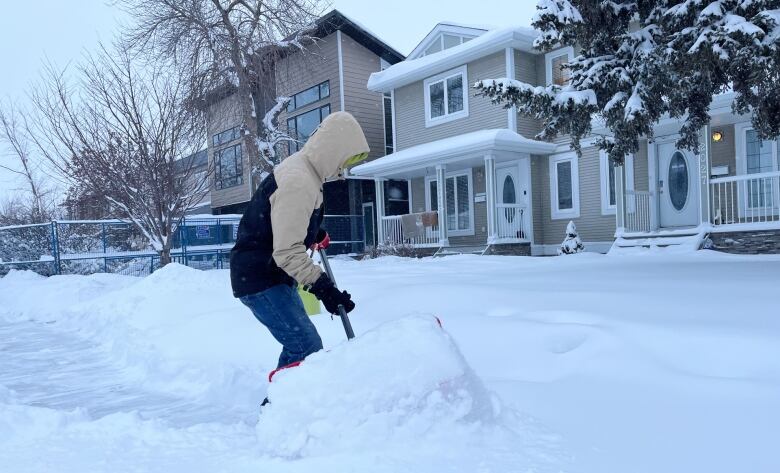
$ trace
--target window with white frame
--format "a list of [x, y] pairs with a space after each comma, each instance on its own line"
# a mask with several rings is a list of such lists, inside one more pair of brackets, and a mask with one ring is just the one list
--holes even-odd
[[547, 53], [545, 57], [546, 67], [546, 81], [547, 85], [551, 85], [564, 86], [568, 84], [571, 76], [570, 70], [566, 66], [573, 58], [574, 52], [572, 47], [566, 47], [561, 49]]
[[566, 153], [564, 154], [550, 156], [549, 165], [551, 206], [551, 219], [577, 218], [580, 216], [579, 185], [578, 156], [574, 153]]
[[[472, 176], [470, 171], [448, 174], [445, 179], [445, 197], [447, 230], [449, 235], [454, 236], [474, 235], [473, 192]], [[428, 178], [426, 188], [426, 207], [428, 211], [438, 211], [438, 181], [434, 178]]]
[[[737, 140], [741, 159], [740, 172], [744, 174], [755, 174], [778, 171], [778, 150], [776, 141], [761, 140], [755, 130], [748, 124], [737, 125]], [[777, 193], [772, 187], [772, 179], [755, 179], [747, 182], [745, 187], [746, 201], [743, 205], [749, 209], [756, 208], [763, 208], [769, 205], [776, 205]]]
[[[612, 215], [616, 213], [617, 203], [617, 193], [616, 178], [618, 170], [613, 159], [609, 158], [606, 152], [601, 149], [600, 156], [601, 194], [602, 215]], [[627, 155], [624, 160], [624, 168], [626, 181], [624, 184], [626, 190], [633, 190], [633, 155]]]
[[468, 116], [467, 70], [465, 64], [464, 66], [430, 78], [424, 81], [426, 127]]

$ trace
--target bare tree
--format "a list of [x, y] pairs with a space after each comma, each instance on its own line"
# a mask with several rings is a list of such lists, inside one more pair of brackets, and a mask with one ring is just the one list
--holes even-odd
[[24, 112], [11, 103], [4, 107], [0, 107], [0, 144], [4, 145], [5, 151], [3, 155], [6, 159], [0, 161], [0, 168], [13, 174], [23, 180], [25, 187], [20, 194], [6, 200], [3, 204], [2, 219], [7, 224], [12, 220], [25, 220], [17, 223], [41, 223], [51, 220], [54, 216], [56, 205], [53, 187], [46, 180], [46, 176], [40, 170], [40, 156], [35, 156], [35, 146], [30, 137], [30, 128], [27, 116]]
[[274, 64], [277, 59], [291, 50], [302, 50], [314, 40], [308, 34], [323, 9], [321, 0], [116, 0], [136, 21], [126, 34], [127, 46], [149, 53], [154, 59], [169, 58], [187, 77], [191, 95], [202, 98], [213, 92], [227, 88], [238, 97], [243, 142], [253, 173], [263, 175], [272, 170], [275, 157], [274, 145], [283, 138], [271, 120], [261, 120], [259, 116], [268, 109], [278, 107], [274, 117], [280, 113], [284, 106], [269, 106], [276, 98], [268, 92], [274, 90]]
[[182, 159], [195, 153], [204, 144], [203, 117], [190, 114], [187, 110], [185, 85], [178, 76], [157, 68], [139, 67], [125, 50], [114, 54], [102, 49], [98, 55], [90, 57], [75, 73], [80, 80], [74, 86], [65, 79], [65, 72], [49, 66], [44, 74], [44, 83], [31, 95], [41, 117], [37, 125], [36, 143], [58, 170], [70, 180], [73, 186], [103, 197], [126, 218], [133, 222], [159, 254], [162, 266], [169, 262], [173, 236], [184, 213], [201, 199], [203, 190], [208, 186], [208, 171], [195, 180], [194, 161]]

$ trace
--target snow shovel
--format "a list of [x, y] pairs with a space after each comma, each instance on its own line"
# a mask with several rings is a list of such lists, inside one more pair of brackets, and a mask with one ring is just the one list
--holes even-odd
[[[347, 313], [342, 305], [339, 305], [338, 308], [340, 317], [342, 322], [348, 339], [352, 340], [355, 336]], [[325, 248], [319, 248], [318, 250], [324, 268], [326, 273], [335, 286], [337, 287], [328, 259], [327, 253]]]

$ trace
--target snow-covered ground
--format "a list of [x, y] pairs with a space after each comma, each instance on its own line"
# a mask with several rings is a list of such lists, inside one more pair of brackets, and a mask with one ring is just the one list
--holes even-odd
[[[338, 282], [355, 296], [358, 307], [351, 318], [359, 338], [346, 344], [340, 322], [321, 315], [314, 318], [327, 348], [300, 367], [278, 375], [269, 391], [274, 402], [257, 420], [258, 405], [268, 389], [265, 376], [275, 363], [279, 347], [245, 308], [231, 297], [227, 271], [202, 272], [173, 264], [144, 279], [111, 275], [39, 277], [31, 273], [13, 272], [0, 281], [0, 467], [3, 472], [219, 472], [441, 472], [729, 472], [774, 473], [780, 470], [780, 258], [768, 256], [738, 257], [703, 251], [689, 254], [579, 255], [551, 258], [465, 256], [418, 260], [387, 258], [363, 262], [334, 260]], [[441, 318], [443, 331], [430, 315]]]

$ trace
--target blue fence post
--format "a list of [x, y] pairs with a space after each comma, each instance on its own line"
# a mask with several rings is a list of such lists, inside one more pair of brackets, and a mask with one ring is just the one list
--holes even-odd
[[182, 247], [182, 262], [185, 266], [189, 266], [188, 262], [187, 249], [187, 237], [186, 216], [182, 218], [179, 227], [180, 238], [180, 242]]
[[102, 237], [104, 261], [104, 273], [107, 273], [107, 247], [106, 226], [105, 222], [101, 222], [102, 228]]
[[59, 249], [57, 222], [52, 220], [51, 224], [52, 246], [52, 250], [54, 261], [54, 268], [55, 274], [61, 274], [61, 269]]
[[217, 269], [222, 269], [222, 264], [221, 247], [223, 239], [222, 236], [222, 229], [221, 220], [217, 219], [218, 248], [217, 253]]

